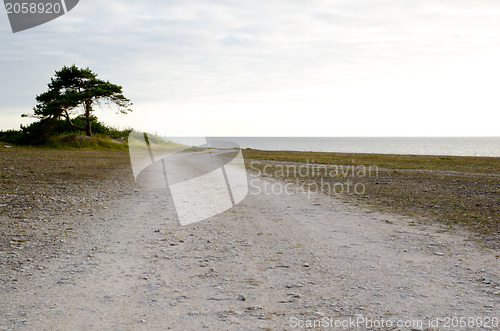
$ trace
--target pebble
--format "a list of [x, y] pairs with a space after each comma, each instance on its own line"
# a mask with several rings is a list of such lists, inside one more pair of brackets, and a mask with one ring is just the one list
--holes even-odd
[[490, 284], [492, 283], [491, 279], [487, 278], [482, 278], [482, 283], [485, 284]]
[[246, 295], [244, 294], [239, 294], [238, 296], [238, 300], [242, 301], [246, 301], [247, 299]]
[[259, 305], [253, 305], [248, 307], [247, 306], [247, 310], [260, 310], [264, 309], [264, 307]]
[[304, 285], [302, 283], [292, 284], [291, 283], [286, 285], [287, 288], [300, 287], [304, 287]]

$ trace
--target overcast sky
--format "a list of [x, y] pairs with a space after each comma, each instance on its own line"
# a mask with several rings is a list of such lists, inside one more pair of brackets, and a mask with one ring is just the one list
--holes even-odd
[[20, 114], [29, 112], [35, 104], [35, 95], [45, 91], [54, 71], [65, 65], [89, 66], [101, 78], [123, 86], [124, 94], [134, 102], [134, 113], [119, 116], [111, 109], [99, 110], [98, 115], [108, 124], [155, 132], [168, 136], [182, 135], [239, 136], [500, 136], [500, 0], [270, 0], [204, 0], [128, 0], [112, 1], [82, 0], [73, 10], [54, 21], [16, 34], [12, 34], [5, 9], [0, 9], [0, 129], [19, 128]]

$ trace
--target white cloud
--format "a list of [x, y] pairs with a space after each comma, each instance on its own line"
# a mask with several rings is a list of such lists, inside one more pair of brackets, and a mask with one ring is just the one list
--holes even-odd
[[[368, 1], [355, 0], [327, 1], [318, 0], [238, 1], [213, 0], [201, 2], [192, 0], [162, 1], [105, 1], [89, 0], [81, 3], [68, 14], [46, 25], [13, 35], [4, 30], [0, 35], [1, 46], [0, 69], [2, 73], [0, 107], [29, 109], [33, 106], [35, 95], [42, 92], [54, 71], [65, 65], [89, 66], [103, 78], [124, 86], [124, 93], [134, 101], [137, 115], [103, 117], [109, 122], [122, 126], [142, 124], [144, 130], [162, 131], [161, 118], [192, 118], [201, 115], [209, 133], [217, 135], [483, 135], [499, 135], [492, 125], [453, 115], [473, 108], [482, 117], [491, 117], [497, 121], [499, 101], [492, 92], [491, 86], [499, 86], [495, 55], [500, 49], [500, 4], [496, 1], [406, 1], [390, 0]], [[350, 114], [358, 114], [357, 126], [332, 131], [330, 123], [353, 120]], [[0, 108], [1, 129], [13, 126]], [[178, 120], [174, 130], [189, 132], [191, 123], [184, 125]], [[0, 20], [0, 27], [9, 26], [6, 20]], [[162, 124], [165, 131], [172, 130], [169, 124]]]

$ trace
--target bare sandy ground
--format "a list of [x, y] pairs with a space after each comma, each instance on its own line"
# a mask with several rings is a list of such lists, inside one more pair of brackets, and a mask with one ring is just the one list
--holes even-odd
[[[94, 225], [87, 232], [68, 239], [59, 256], [26, 266], [26, 276], [18, 278], [14, 285], [4, 285], [0, 305], [0, 329], [31, 330], [198, 330], [204, 328], [216, 330], [293, 329], [300, 326], [330, 327], [334, 329], [419, 330], [496, 329], [479, 327], [479, 321], [486, 325], [488, 318], [500, 318], [500, 273], [498, 253], [481, 247], [462, 236], [449, 234], [436, 227], [415, 225], [414, 220], [360, 210], [327, 196], [314, 195], [309, 198], [301, 193], [276, 195], [256, 194], [254, 190], [235, 208], [205, 221], [182, 227], [178, 224], [172, 201], [164, 190], [136, 190], [133, 195], [104, 203], [105, 208], [86, 216]], [[451, 317], [477, 318], [471, 327], [453, 327]], [[374, 323], [386, 323], [379, 328], [362, 323], [366, 317]], [[258, 185], [267, 185], [261, 178]], [[352, 319], [361, 323], [353, 326]]]

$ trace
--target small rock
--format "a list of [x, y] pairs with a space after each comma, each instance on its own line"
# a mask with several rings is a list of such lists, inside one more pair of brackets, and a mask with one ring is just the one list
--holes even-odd
[[492, 283], [491, 279], [483, 277], [482, 279], [482, 283], [485, 284], [490, 284]]
[[239, 294], [238, 296], [238, 300], [242, 301], [246, 301], [247, 299], [246, 295], [244, 294]]
[[65, 278], [62, 278], [60, 279], [55, 283], [63, 285], [64, 284], [68, 284], [69, 282], [69, 280]]
[[264, 307], [259, 305], [255, 305], [247, 307], [247, 310], [260, 310], [264, 309]]
[[446, 254], [439, 252], [434, 252], [434, 254], [439, 256], [443, 256]]
[[302, 283], [298, 283], [294, 284], [290, 283], [285, 286], [288, 288], [301, 287], [305, 287], [304, 286]]

